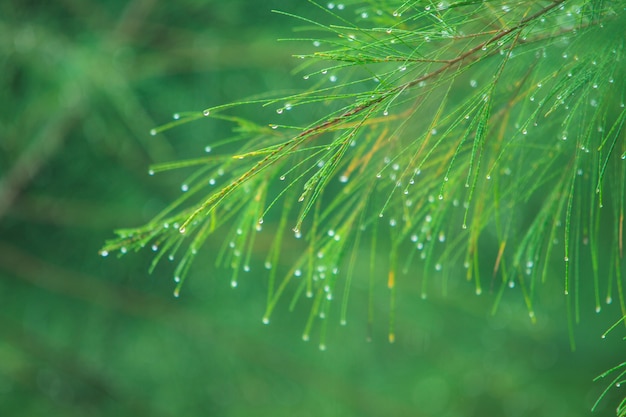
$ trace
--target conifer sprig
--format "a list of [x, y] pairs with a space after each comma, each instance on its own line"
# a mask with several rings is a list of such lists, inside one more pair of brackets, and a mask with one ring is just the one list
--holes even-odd
[[[316, 51], [299, 55], [305, 64], [298, 70], [313, 87], [303, 92], [275, 98], [251, 100], [180, 115], [177, 120], [154, 130], [154, 134], [191, 120], [219, 118], [234, 122], [236, 137], [211, 144], [207, 157], [157, 165], [150, 172], [196, 167], [197, 171], [182, 185], [183, 195], [145, 226], [118, 231], [118, 238], [107, 242], [101, 253], [152, 248], [156, 253], [152, 269], [165, 257], [176, 262], [174, 292], [178, 295], [196, 255], [209, 238], [225, 242], [215, 261], [229, 269], [231, 285], [236, 286], [240, 275], [263, 264], [268, 270], [268, 299], [263, 321], [267, 322], [288, 288], [293, 287], [291, 308], [304, 296], [314, 299], [302, 338], [309, 339], [316, 318], [327, 318], [338, 310], [341, 324], [346, 324], [350, 288], [355, 279], [364, 280], [373, 292], [381, 268], [391, 295], [389, 340], [395, 340], [393, 305], [398, 282], [418, 281], [424, 299], [435, 286], [446, 293], [448, 280], [462, 274], [474, 283], [476, 295], [486, 287], [496, 293], [494, 309], [506, 288], [519, 286], [532, 320], [539, 283], [561, 276], [574, 323], [578, 318], [587, 277], [591, 277], [596, 312], [617, 293], [623, 314], [626, 308], [621, 286], [626, 175], [624, 37], [626, 14], [617, 2], [580, 1], [477, 2], [352, 2], [342, 7], [317, 5], [327, 16], [316, 20], [281, 12], [304, 23], [303, 32]], [[242, 105], [276, 108], [276, 118], [286, 122], [250, 121], [228, 115]], [[382, 248], [389, 248], [387, 264], [379, 266]], [[326, 347], [324, 327], [329, 320], [322, 320], [320, 347]], [[600, 253], [608, 253], [609, 264], [599, 264]], [[363, 260], [363, 250], [370, 251], [372, 260]]]

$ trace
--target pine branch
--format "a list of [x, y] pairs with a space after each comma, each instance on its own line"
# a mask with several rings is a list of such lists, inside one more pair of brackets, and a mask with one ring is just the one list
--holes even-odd
[[[320, 347], [324, 349], [327, 319], [339, 309], [339, 322], [345, 325], [351, 287], [358, 278], [373, 292], [376, 282], [385, 280], [390, 293], [389, 340], [394, 341], [396, 290], [410, 280], [419, 282], [423, 299], [437, 286], [446, 294], [448, 281], [464, 274], [480, 296], [486, 287], [495, 294], [493, 312], [507, 289], [518, 287], [534, 322], [536, 297], [545, 281], [561, 278], [572, 329], [588, 301], [582, 280], [589, 276], [596, 313], [601, 311], [601, 300], [610, 305], [616, 290], [623, 315], [626, 307], [621, 286], [626, 175], [624, 40], [625, 11], [618, 2], [582, 1], [578, 6], [562, 0], [547, 1], [425, 3], [392, 1], [376, 6], [366, 2], [354, 2], [354, 16], [311, 3], [326, 13], [319, 20], [280, 12], [306, 25], [301, 31], [312, 35], [299, 38], [324, 51], [301, 54], [303, 79], [316, 84], [306, 91], [276, 97], [258, 98], [186, 114], [152, 132], [157, 134], [185, 122], [218, 118], [235, 123], [235, 136], [210, 145], [208, 157], [153, 166], [151, 173], [192, 167], [198, 169], [183, 185], [183, 195], [143, 227], [118, 231], [119, 238], [107, 242], [102, 252], [137, 250], [148, 245], [157, 253], [152, 268], [165, 257], [177, 262], [174, 293], [177, 297], [194, 259], [208, 239], [215, 237], [225, 243], [215, 262], [228, 269], [233, 288], [241, 275], [263, 264], [268, 271], [268, 297], [263, 320], [266, 324], [283, 298], [291, 291], [291, 310], [306, 297], [313, 300], [302, 338], [308, 341], [315, 324], [320, 322]], [[274, 107], [285, 124], [248, 120], [228, 115], [239, 106]], [[380, 273], [381, 248], [387, 248], [385, 273]], [[371, 253], [372, 262], [361, 259], [365, 250]]]

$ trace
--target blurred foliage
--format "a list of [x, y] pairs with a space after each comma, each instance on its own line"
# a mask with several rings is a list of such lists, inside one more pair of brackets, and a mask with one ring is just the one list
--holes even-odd
[[[148, 164], [193, 156], [230, 126], [217, 123], [197, 123], [153, 137], [147, 133], [177, 111], [196, 110], [270, 90], [297, 88], [300, 81], [288, 76], [296, 64], [291, 47], [275, 39], [293, 36], [291, 19], [270, 12], [271, 8], [312, 14], [317, 12], [304, 2], [250, 1], [213, 2], [97, 1], [66, 0], [52, 3], [13, 0], [0, 4], [0, 155], [0, 372], [0, 415], [13, 416], [251, 416], [530, 416], [586, 416], [603, 387], [590, 384], [593, 377], [617, 363], [623, 351], [617, 334], [600, 341], [600, 330], [610, 326], [619, 306], [606, 306], [600, 315], [583, 315], [576, 328], [577, 350], [570, 352], [567, 327], [560, 283], [546, 284], [545, 301], [536, 308], [537, 324], [530, 324], [520, 293], [506, 293], [498, 314], [489, 315], [493, 294], [474, 297], [469, 282], [451, 282], [448, 296], [419, 301], [419, 288], [404, 287], [397, 299], [396, 345], [386, 342], [388, 300], [385, 290], [373, 302], [380, 312], [370, 344], [366, 342], [367, 288], [356, 286], [347, 327], [329, 327], [327, 352], [299, 340], [304, 309], [276, 316], [269, 327], [260, 324], [265, 306], [266, 282], [251, 277], [232, 291], [227, 274], [214, 268], [211, 259], [198, 260], [184, 297], [172, 298], [172, 271], [164, 268], [147, 275], [150, 253], [120, 260], [100, 258], [96, 253], [111, 229], [146, 222], [178, 194], [180, 179], [173, 175], [154, 179], [147, 174]], [[595, 415], [613, 415], [607, 407], [619, 393], [610, 392]], [[218, 250], [221, 242], [208, 242], [209, 250]]]

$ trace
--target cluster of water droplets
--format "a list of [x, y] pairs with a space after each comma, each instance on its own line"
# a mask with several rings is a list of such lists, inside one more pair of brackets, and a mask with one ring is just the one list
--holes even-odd
[[330, 2], [327, 4], [327, 8], [330, 10], [335, 10], [333, 9], [339, 10], [343, 10], [345, 9], [345, 5], [342, 3], [338, 3]]

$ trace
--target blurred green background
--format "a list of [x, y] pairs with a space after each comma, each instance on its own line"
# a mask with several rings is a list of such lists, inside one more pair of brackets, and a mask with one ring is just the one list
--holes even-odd
[[[0, 3], [0, 379], [0, 416], [565, 416], [612, 415], [619, 390], [613, 390], [594, 415], [589, 410], [606, 383], [592, 383], [594, 377], [623, 359], [619, 330], [603, 341], [599, 336], [620, 315], [616, 304], [595, 315], [592, 303], [583, 303], [581, 321], [574, 329], [578, 349], [570, 350], [566, 314], [559, 280], [545, 284], [535, 324], [530, 323], [519, 289], [508, 290], [497, 315], [490, 315], [493, 293], [477, 297], [461, 272], [449, 295], [421, 300], [415, 284], [400, 284], [397, 315], [397, 343], [389, 345], [386, 335], [388, 301], [383, 279], [375, 298], [376, 316], [372, 342], [366, 342], [366, 283], [355, 282], [348, 326], [339, 326], [336, 319], [329, 325], [328, 349], [321, 353], [314, 339], [306, 344], [300, 337], [307, 314], [306, 305], [290, 314], [284, 302], [268, 327], [262, 324], [267, 278], [253, 273], [241, 277], [237, 290], [230, 289], [228, 273], [214, 268], [210, 256], [197, 262], [179, 300], [172, 297], [172, 270], [166, 265], [149, 275], [150, 252], [120, 258], [98, 256], [98, 250], [115, 228], [141, 225], [181, 191], [177, 173], [150, 177], [148, 164], [200, 155], [209, 143], [228, 134], [228, 126], [205, 120], [151, 137], [148, 130], [171, 119], [173, 112], [201, 109], [267, 91], [298, 88], [302, 77], [289, 74], [298, 63], [291, 57], [309, 46], [276, 39], [299, 36], [291, 30], [300, 23], [270, 12], [274, 8], [320, 18], [320, 11], [303, 1], [197, 1], [161, 2], [152, 0], [110, 1], [65, 0], [50, 2], [8, 0]], [[217, 250], [221, 242], [215, 241], [207, 251]]]

